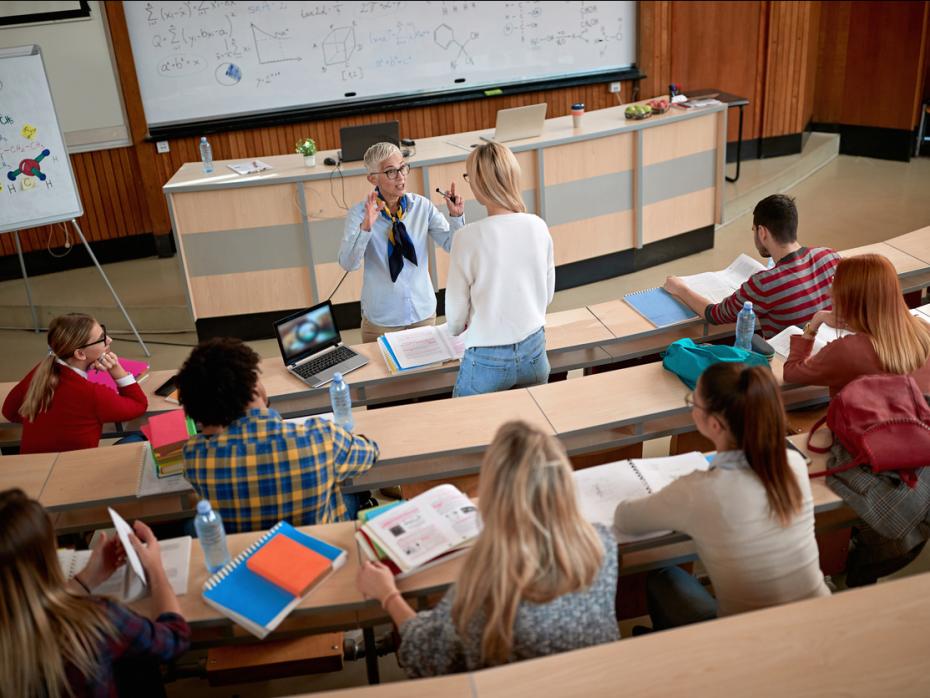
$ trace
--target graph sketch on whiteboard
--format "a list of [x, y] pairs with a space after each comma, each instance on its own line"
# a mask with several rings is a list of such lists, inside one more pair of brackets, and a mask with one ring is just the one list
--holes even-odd
[[287, 29], [280, 31], [268, 32], [252, 23], [250, 24], [257, 57], [260, 64], [276, 63], [303, 60], [297, 53], [300, 49], [291, 45], [291, 40]]

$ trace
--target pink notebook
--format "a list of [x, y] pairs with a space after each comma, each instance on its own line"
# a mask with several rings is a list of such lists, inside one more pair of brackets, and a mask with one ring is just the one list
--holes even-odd
[[[106, 386], [113, 390], [114, 392], [118, 392], [116, 384], [114, 380], [108, 372], [91, 369], [88, 373], [88, 379], [90, 382]], [[118, 360], [121, 366], [128, 372], [137, 378], [149, 370], [149, 364], [143, 362], [120, 357]]]

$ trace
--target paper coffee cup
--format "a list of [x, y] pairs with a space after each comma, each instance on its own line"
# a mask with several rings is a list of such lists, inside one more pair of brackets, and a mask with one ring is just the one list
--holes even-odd
[[571, 113], [573, 121], [573, 127], [576, 129], [580, 128], [582, 124], [582, 120], [585, 110], [585, 105], [582, 103], [576, 103], [571, 106]]

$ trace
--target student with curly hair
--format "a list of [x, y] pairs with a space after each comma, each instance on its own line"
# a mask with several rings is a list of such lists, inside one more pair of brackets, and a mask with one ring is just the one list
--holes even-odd
[[191, 438], [184, 447], [185, 476], [202, 498], [209, 499], [222, 516], [227, 533], [268, 529], [283, 518], [294, 525], [329, 523], [354, 518], [358, 505], [356, 496], [340, 493], [339, 482], [367, 471], [379, 456], [378, 445], [363, 436], [356, 436], [331, 422], [314, 416], [301, 425], [287, 423], [270, 406], [259, 376], [260, 356], [238, 339], [218, 338], [203, 342], [193, 350], [177, 376], [179, 400], [188, 416], [201, 425], [203, 432]]

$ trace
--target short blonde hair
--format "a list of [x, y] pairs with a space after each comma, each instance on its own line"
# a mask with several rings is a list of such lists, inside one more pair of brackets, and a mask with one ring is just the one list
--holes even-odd
[[369, 147], [364, 154], [364, 162], [369, 174], [375, 174], [379, 173], [381, 165], [387, 159], [396, 155], [402, 155], [401, 151], [395, 144], [388, 142], [379, 142]]
[[497, 142], [488, 142], [477, 147], [469, 154], [466, 165], [468, 173], [470, 186], [478, 197], [513, 212], [526, 212], [526, 207], [521, 194], [521, 168], [515, 156], [509, 148]]

